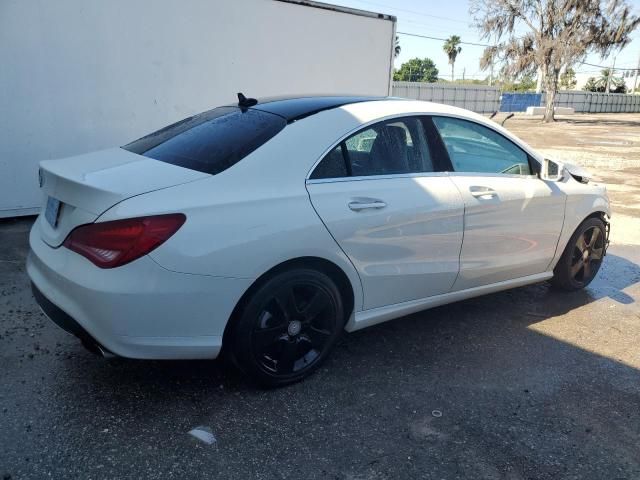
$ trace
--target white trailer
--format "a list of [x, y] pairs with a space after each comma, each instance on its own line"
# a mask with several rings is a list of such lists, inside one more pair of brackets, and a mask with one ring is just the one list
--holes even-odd
[[154, 0], [114, 0], [98, 2], [79, 0], [2, 0], [0, 8], [0, 218], [37, 213], [42, 202], [38, 187], [38, 162], [124, 144], [161, 127], [198, 112], [236, 101], [236, 91], [254, 97], [304, 93], [386, 95], [391, 93], [395, 17], [309, 1], [279, 0]]

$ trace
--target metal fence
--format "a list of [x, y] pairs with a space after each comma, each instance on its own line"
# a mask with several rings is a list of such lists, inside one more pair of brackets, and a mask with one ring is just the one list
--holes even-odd
[[392, 92], [393, 96], [434, 102], [460, 107], [480, 113], [490, 113], [498, 110], [500, 103], [500, 92], [496, 87], [467, 85], [461, 86], [436, 83], [402, 82], [393, 82]]
[[524, 112], [530, 106], [540, 106], [542, 94], [530, 93], [515, 93], [503, 92], [501, 96], [500, 109], [501, 112]]
[[[555, 104], [557, 106], [574, 108], [576, 112], [595, 113], [605, 112], [610, 113], [633, 112], [640, 112], [640, 95], [636, 95], [613, 93], [601, 93], [570, 91], [561, 91], [556, 95]], [[544, 105], [544, 97], [541, 104]]]
[[[545, 100], [544, 93], [540, 97], [530, 93], [502, 92], [496, 87], [468, 85], [454, 85], [442, 83], [393, 82], [392, 95], [394, 96], [436, 102], [460, 107], [480, 113], [490, 113], [496, 111], [525, 111], [527, 106], [538, 104], [543, 107]], [[640, 112], [640, 95], [584, 92], [580, 91], [561, 91], [556, 96], [555, 105], [562, 107], [573, 107], [576, 112], [593, 113], [603, 113]], [[501, 97], [508, 97], [508, 102], [501, 103]]]

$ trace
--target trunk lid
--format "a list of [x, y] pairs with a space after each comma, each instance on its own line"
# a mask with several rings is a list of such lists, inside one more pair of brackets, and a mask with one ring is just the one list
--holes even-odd
[[102, 213], [114, 205], [128, 198], [145, 193], [209, 177], [208, 174], [162, 162], [133, 153], [120, 148], [114, 148], [58, 160], [41, 161], [39, 174], [41, 189], [45, 195], [44, 208], [46, 208], [48, 197], [60, 201], [56, 225], [52, 226], [45, 217], [44, 210], [39, 220], [41, 236], [45, 242], [54, 247], [59, 246], [74, 227], [95, 221]]

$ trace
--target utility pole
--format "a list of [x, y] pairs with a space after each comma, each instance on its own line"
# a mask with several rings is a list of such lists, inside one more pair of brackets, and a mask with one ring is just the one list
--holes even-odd
[[466, 67], [463, 67], [462, 80], [463, 84], [464, 83], [465, 77]]
[[640, 54], [639, 56], [637, 68], [635, 71], [634, 79], [633, 88], [631, 92], [633, 94], [635, 94], [635, 92], [637, 85], [638, 76], [640, 69]]
[[615, 68], [616, 56], [613, 57], [613, 62], [612, 67], [607, 78], [606, 88], [605, 91], [606, 93], [610, 93], [610, 88], [611, 80], [614, 74], [615, 70]]

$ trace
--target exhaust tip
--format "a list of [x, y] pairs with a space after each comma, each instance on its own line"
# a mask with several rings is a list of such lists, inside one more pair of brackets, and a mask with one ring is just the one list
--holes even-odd
[[116, 357], [117, 356], [99, 344], [95, 342], [84, 341], [80, 341], [84, 347], [90, 352], [96, 355], [107, 359]]

